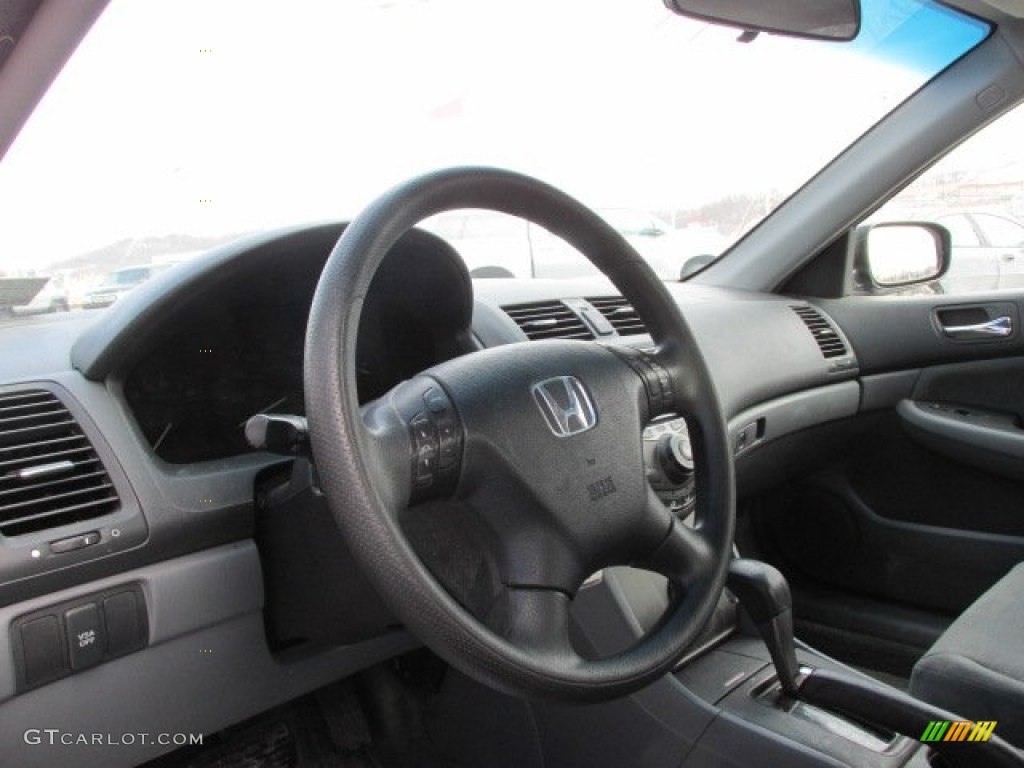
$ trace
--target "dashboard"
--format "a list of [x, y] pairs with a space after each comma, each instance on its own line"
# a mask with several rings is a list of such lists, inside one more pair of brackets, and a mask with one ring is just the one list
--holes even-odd
[[[154, 721], [211, 732], [417, 645], [417, 641], [397, 625], [356, 567], [318, 490], [313, 461], [252, 450], [245, 441], [244, 423], [256, 413], [304, 414], [303, 375], [306, 322], [319, 274], [345, 224], [329, 223], [262, 234], [230, 244], [158, 276], [103, 312], [80, 312], [0, 329], [0, 407], [6, 394], [41, 389], [61, 401], [93, 448], [120, 503], [116, 511], [67, 517], [26, 534], [0, 537], [0, 622], [13, 630], [0, 635], [0, 741], [14, 745], [26, 723], [67, 719], [99, 733], [114, 718], [127, 729], [143, 730]], [[641, 319], [604, 278], [573, 280], [471, 280], [459, 255], [438, 237], [414, 229], [393, 248], [366, 292], [356, 354], [358, 399], [365, 403], [433, 364], [489, 347], [527, 343], [546, 335], [585, 338], [612, 345], [651, 346]], [[855, 415], [861, 403], [856, 360], [841, 330], [818, 306], [779, 296], [668, 284], [696, 336], [716, 383], [735, 450], [740, 495], [766, 482], [790, 436]], [[67, 613], [114, 599], [134, 607], [132, 642], [86, 663], [84, 671], [55, 661], [43, 677], [26, 677], [25, 626], [67, 628]], [[672, 459], [686, 462], [685, 422], [676, 419], [651, 426], [643, 440], [651, 465]], [[141, 744], [134, 750], [82, 752], [83, 764], [128, 765], [155, 756]], [[425, 529], [429, 547], [446, 558], [460, 527]], [[685, 509], [693, 493], [652, 474], [651, 483]], [[843, 353], [826, 357], [819, 324]], [[112, 701], [112, 712], [81, 708], [84, 700]], [[198, 648], [220, 648], [227, 652], [197, 661]], [[145, 691], [174, 691], [172, 706]], [[416, 515], [412, 525], [423, 526], [431, 515]]]
[[[123, 379], [123, 395], [149, 446], [159, 458], [174, 465], [228, 458], [249, 451], [243, 429], [251, 415], [270, 413], [305, 415], [302, 376], [306, 321], [313, 293], [329, 250], [313, 251], [269, 260], [225, 283], [215, 298], [186, 295], [174, 314], [179, 319], [158, 330]], [[471, 287], [460, 258], [442, 241], [424, 232], [414, 232], [395, 247], [371, 284], [365, 300], [356, 355], [360, 402], [374, 399], [402, 380], [438, 363], [468, 351]]]

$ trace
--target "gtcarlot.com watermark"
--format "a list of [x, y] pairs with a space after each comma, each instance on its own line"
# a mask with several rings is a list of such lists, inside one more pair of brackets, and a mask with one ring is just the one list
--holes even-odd
[[121, 746], [144, 745], [179, 746], [201, 745], [203, 741], [203, 734], [183, 733], [159, 733], [155, 734], [144, 732], [114, 734], [116, 733], [80, 733], [64, 731], [57, 729], [27, 729], [23, 736], [25, 743], [29, 745], [102, 746]]

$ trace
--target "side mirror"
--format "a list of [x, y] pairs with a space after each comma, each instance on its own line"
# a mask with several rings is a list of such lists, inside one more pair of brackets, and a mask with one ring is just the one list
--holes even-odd
[[711, 263], [718, 257], [713, 254], [703, 254], [687, 259], [682, 266], [679, 278], [681, 281], [698, 272]]
[[857, 246], [855, 264], [858, 275], [875, 289], [885, 290], [902, 288], [932, 281], [943, 276], [949, 267], [950, 243], [950, 234], [944, 226], [930, 222], [889, 222], [859, 227], [857, 231]]

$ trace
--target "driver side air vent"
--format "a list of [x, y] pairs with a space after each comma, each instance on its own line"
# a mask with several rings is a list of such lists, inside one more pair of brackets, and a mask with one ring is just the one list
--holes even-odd
[[589, 303], [599, 310], [614, 328], [618, 334], [623, 336], [649, 333], [642, 319], [630, 303], [624, 297], [612, 296], [610, 297], [602, 297], [588, 298]]
[[14, 536], [52, 528], [105, 515], [117, 510], [121, 504], [112, 482], [94, 448], [66, 406], [50, 390], [34, 389], [0, 394], [0, 536]]
[[579, 317], [564, 303], [557, 300], [505, 306], [501, 307], [505, 312], [531, 340], [550, 339], [594, 339], [593, 334]]
[[801, 319], [811, 332], [823, 355], [827, 359], [845, 356], [848, 352], [846, 345], [833, 327], [818, 310], [810, 306], [791, 306], [793, 310]]

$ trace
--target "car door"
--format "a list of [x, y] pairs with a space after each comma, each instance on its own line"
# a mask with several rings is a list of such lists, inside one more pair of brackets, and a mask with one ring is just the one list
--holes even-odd
[[[779, 566], [793, 583], [798, 635], [827, 652], [864, 667], [905, 677], [916, 660], [953, 618], [1024, 557], [1024, 283], [1007, 269], [1005, 279], [993, 280], [996, 261], [984, 255], [988, 246], [979, 235], [988, 219], [973, 209], [995, 197], [976, 183], [979, 176], [962, 170], [963, 152], [977, 152], [977, 142], [990, 140], [991, 125], [875, 214], [872, 221], [901, 220], [912, 205], [920, 218], [944, 224], [952, 233], [952, 262], [939, 291], [915, 289], [888, 295], [835, 295], [811, 298], [845, 334], [856, 353], [860, 372], [861, 400], [859, 414], [819, 440], [813, 456], [784, 470], [789, 479], [771, 491], [746, 500], [751, 548]], [[1007, 168], [1020, 150], [1008, 137], [1019, 135], [1024, 107], [1000, 119], [1014, 124], [1014, 131], [994, 130], [998, 150]], [[1014, 196], [1008, 195], [998, 215], [1011, 220]], [[950, 180], [950, 164], [959, 169], [960, 184], [936, 183], [936, 178]], [[849, 276], [853, 263], [834, 257]], [[842, 250], [832, 248], [818, 258], [825, 261]], [[1024, 188], [1024, 174], [1012, 182]]]
[[527, 228], [529, 247], [532, 259], [534, 277], [559, 279], [595, 276], [600, 274], [599, 270], [581, 253], [564, 240], [538, 225], [531, 223]]
[[974, 224], [986, 246], [992, 254], [999, 271], [999, 287], [1010, 289], [1024, 288], [1024, 225], [1008, 217], [985, 213], [976, 213], [972, 215]]
[[964, 211], [936, 217], [935, 221], [946, 227], [950, 233], [952, 250], [949, 270], [939, 283], [944, 293], [955, 294], [966, 293], [997, 289], [1000, 285], [1000, 270], [997, 258], [982, 237], [974, 222], [973, 216]]

